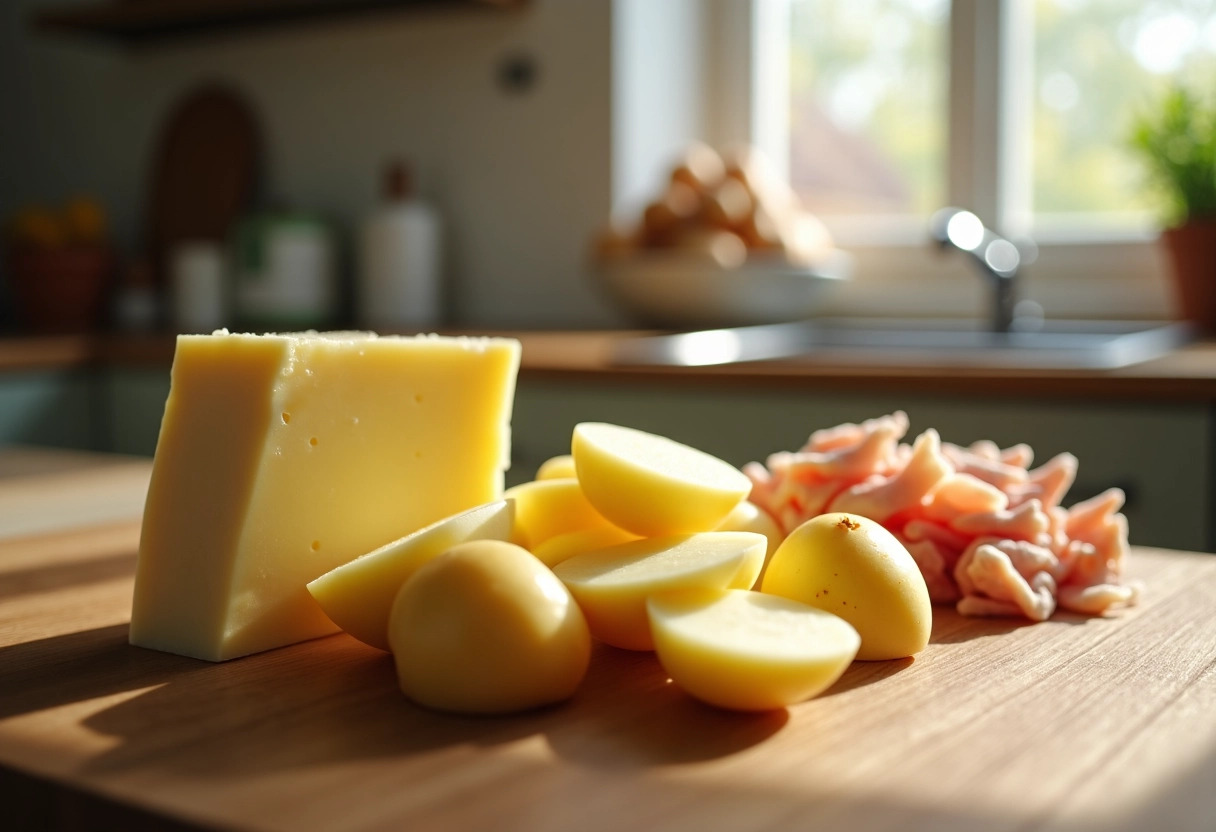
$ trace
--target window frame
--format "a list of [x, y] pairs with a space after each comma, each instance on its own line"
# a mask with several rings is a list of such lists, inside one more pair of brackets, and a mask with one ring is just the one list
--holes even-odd
[[[1023, 270], [1020, 296], [1036, 301], [1048, 316], [1162, 319], [1171, 316], [1170, 291], [1157, 231], [1140, 217], [1121, 228], [1069, 226], [1036, 229], [1031, 226], [1029, 156], [1018, 149], [1015, 128], [1029, 117], [1030, 96], [1015, 85], [1031, 82], [1030, 73], [1016, 71], [1019, 55], [1029, 48], [1032, 26], [1027, 0], [952, 0], [949, 21], [947, 188], [949, 203], [975, 211], [987, 224], [1013, 237], [1034, 237], [1039, 258]], [[745, 140], [767, 152], [779, 174], [788, 175], [788, 57], [790, 0], [716, 0], [707, 6], [706, 106], [711, 140], [722, 146]], [[987, 315], [988, 290], [959, 255], [938, 251], [930, 244], [922, 222], [905, 217], [825, 218], [836, 242], [853, 256], [852, 278], [838, 291], [830, 312], [849, 315], [896, 314], [958, 316]]]

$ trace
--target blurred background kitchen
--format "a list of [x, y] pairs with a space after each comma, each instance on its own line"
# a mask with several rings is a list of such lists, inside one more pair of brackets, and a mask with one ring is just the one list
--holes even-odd
[[[988, 324], [1000, 265], [931, 242], [934, 215], [942, 206], [960, 206], [1017, 249], [1018, 320], [1113, 319], [1155, 325], [1189, 319], [1202, 334], [1216, 302], [1180, 293], [1164, 229], [1200, 228], [1197, 260], [1216, 286], [1211, 169], [1216, 163], [1216, 3], [1205, 0], [474, 0], [13, 0], [0, 9], [0, 212], [5, 232], [0, 271], [0, 441], [151, 454], [167, 389], [172, 332], [365, 326], [386, 331], [443, 330], [582, 331], [756, 323], [792, 317], [945, 317]], [[807, 391], [607, 386], [590, 370], [583, 383], [522, 379], [516, 413], [516, 480], [554, 451], [572, 419], [594, 418], [663, 431], [740, 462], [801, 443], [809, 429], [901, 408], [954, 441], [1032, 442], [1041, 456], [1069, 449], [1082, 459], [1078, 498], [1115, 483], [1128, 488], [1133, 541], [1198, 548], [1209, 546], [1213, 419], [1206, 392], [1158, 402], [1124, 393], [1093, 402], [1046, 385], [1042, 396], [889, 393], [881, 388]], [[680, 208], [680, 182], [702, 188], [692, 208]]]

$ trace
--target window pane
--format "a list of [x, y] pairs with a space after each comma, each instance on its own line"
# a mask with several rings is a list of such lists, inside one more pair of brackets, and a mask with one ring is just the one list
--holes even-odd
[[790, 181], [810, 210], [822, 214], [892, 213], [928, 214], [945, 201], [946, 98], [949, 0], [791, 0], [790, 57]]
[[1162, 207], [1146, 183], [1141, 163], [1129, 149], [1128, 139], [1134, 114], [1155, 102], [1166, 87], [1176, 80], [1190, 82], [1201, 95], [1211, 96], [1216, 75], [1216, 1], [1199, 0], [1032, 0], [1034, 13], [1033, 134], [1033, 209], [1035, 213], [1103, 213], [1157, 210]]

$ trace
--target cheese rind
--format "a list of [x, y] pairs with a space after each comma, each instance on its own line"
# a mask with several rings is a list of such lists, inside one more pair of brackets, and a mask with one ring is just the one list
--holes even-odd
[[131, 643], [217, 662], [336, 631], [305, 588], [309, 581], [356, 557], [450, 515], [500, 498], [510, 445], [509, 426], [520, 347], [516, 340], [495, 338], [383, 337], [360, 333], [233, 335], [222, 331], [210, 336], [180, 336], [145, 511], [130, 631]]

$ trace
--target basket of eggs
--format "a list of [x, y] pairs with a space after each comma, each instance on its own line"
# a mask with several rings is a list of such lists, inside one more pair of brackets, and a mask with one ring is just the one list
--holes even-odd
[[662, 193], [648, 204], [632, 227], [609, 226], [597, 237], [594, 254], [597, 278], [610, 298], [638, 324], [663, 328], [697, 328], [762, 324], [811, 318], [822, 311], [829, 296], [849, 275], [852, 259], [834, 246], [825, 225], [803, 208], [790, 186], [773, 174], [762, 154], [750, 147], [724, 155], [701, 143], [689, 147], [671, 173]]
[[30, 206], [18, 210], [7, 223], [4, 244], [5, 264], [16, 313], [16, 323], [21, 329], [37, 333], [89, 332], [102, 324], [115, 265], [115, 257], [108, 239], [106, 214], [99, 203], [89, 197], [74, 197], [58, 209]]

